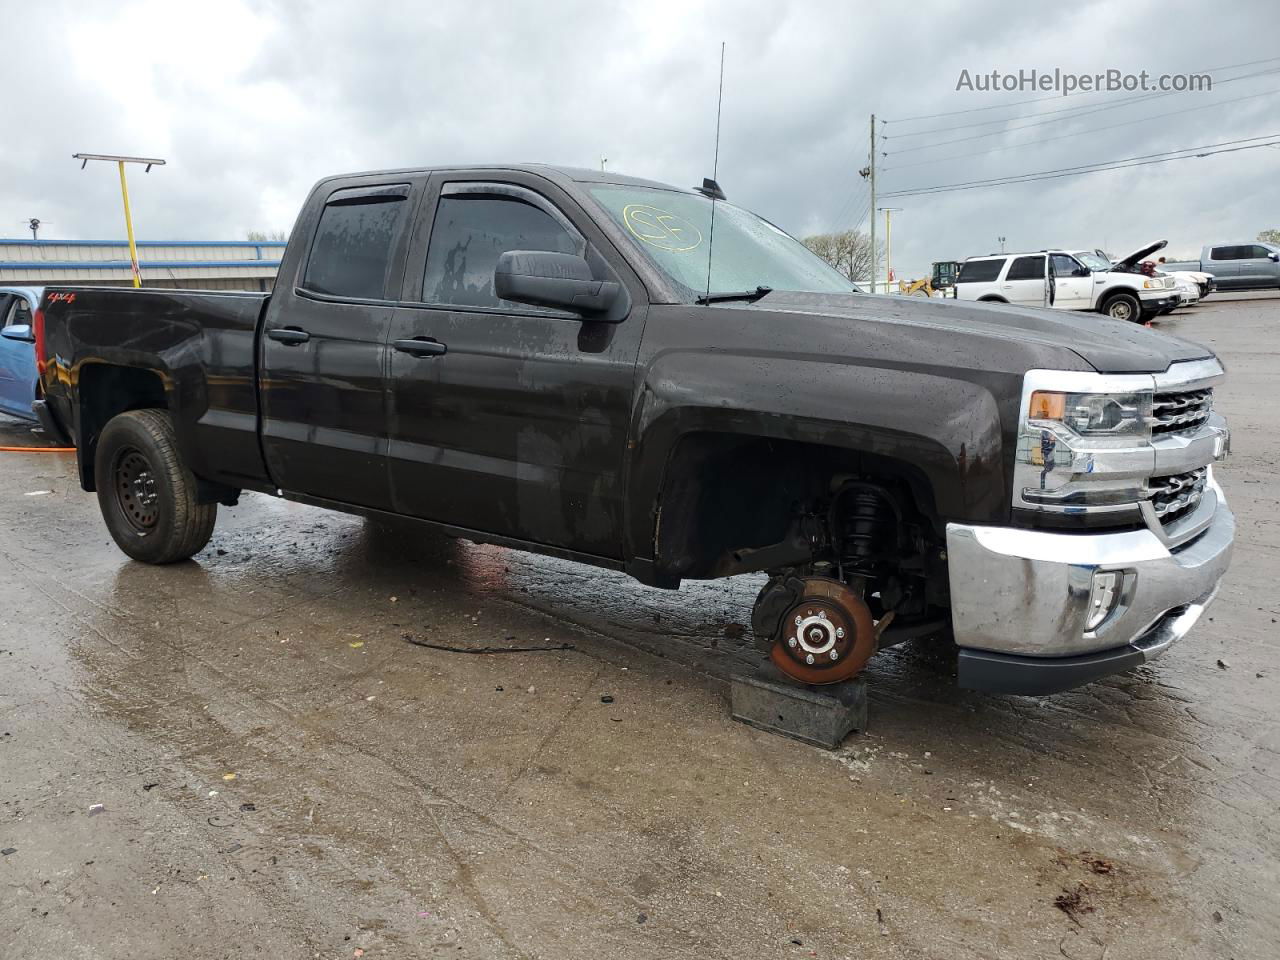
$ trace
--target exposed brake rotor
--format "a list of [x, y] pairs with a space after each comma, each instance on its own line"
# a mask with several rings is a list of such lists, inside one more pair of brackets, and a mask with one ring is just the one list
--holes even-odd
[[791, 605], [783, 616], [770, 653], [773, 663], [785, 674], [803, 683], [824, 684], [840, 682], [855, 676], [864, 666], [876, 648], [874, 621], [870, 610], [849, 586], [835, 579], [811, 577], [799, 579], [803, 589], [797, 602]]

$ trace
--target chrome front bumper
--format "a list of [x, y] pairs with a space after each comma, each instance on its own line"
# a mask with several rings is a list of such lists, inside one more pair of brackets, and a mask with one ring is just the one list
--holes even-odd
[[[961, 651], [961, 685], [1011, 692], [1047, 692], [1062, 689], [1158, 656], [1193, 627], [1215, 594], [1230, 559], [1236, 523], [1216, 482], [1211, 481], [1212, 512], [1202, 532], [1186, 543], [1171, 547], [1151, 529], [1105, 534], [1058, 533], [1014, 528], [948, 524], [947, 537], [952, 616], [955, 640]], [[1086, 630], [1094, 572], [1121, 571], [1124, 577], [1115, 609], [1094, 629]], [[984, 676], [997, 669], [1003, 658], [1030, 682], [965, 682], [965, 653], [971, 664], [982, 663]], [[1030, 683], [1038, 664], [1067, 681], [1073, 672], [1055, 669], [1054, 657], [1082, 667], [1075, 682]]]

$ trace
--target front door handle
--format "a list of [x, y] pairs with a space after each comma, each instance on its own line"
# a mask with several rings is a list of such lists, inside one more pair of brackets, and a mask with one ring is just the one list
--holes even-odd
[[418, 338], [394, 340], [393, 345], [395, 350], [420, 358], [442, 355], [448, 351], [446, 345], [432, 338], [418, 337]]
[[271, 339], [286, 345], [298, 345], [309, 341], [310, 333], [295, 327], [286, 327], [269, 330], [266, 335]]

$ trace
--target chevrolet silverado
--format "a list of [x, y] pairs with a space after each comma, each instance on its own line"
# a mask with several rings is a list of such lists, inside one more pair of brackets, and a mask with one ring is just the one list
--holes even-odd
[[1212, 396], [1225, 371], [1206, 347], [1114, 319], [1033, 308], [864, 294], [777, 226], [727, 202], [713, 181], [690, 191], [606, 172], [523, 165], [402, 170], [325, 178], [303, 206], [271, 294], [49, 287], [32, 325], [43, 392], [35, 410], [47, 430], [75, 444], [82, 488], [96, 492], [108, 530], [128, 556], [157, 565], [188, 559], [208, 543], [219, 506], [249, 491], [369, 516], [402, 518], [464, 537], [621, 570], [649, 586], [767, 571], [751, 617], [753, 629], [782, 673], [807, 684], [854, 677], [879, 647], [940, 629], [958, 646], [960, 684], [996, 692], [1048, 693], [1154, 659], [1192, 628], [1213, 596], [1230, 558], [1235, 523], [1212, 471], [1229, 438]]

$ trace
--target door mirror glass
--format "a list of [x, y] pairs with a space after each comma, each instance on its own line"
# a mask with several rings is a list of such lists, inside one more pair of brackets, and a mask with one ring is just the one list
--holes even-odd
[[575, 254], [533, 250], [511, 250], [500, 255], [494, 273], [494, 291], [502, 300], [585, 313], [604, 313], [614, 304], [620, 294], [620, 285], [613, 281], [594, 279], [590, 267], [584, 258]]
[[0, 330], [0, 335], [6, 339], [29, 343], [34, 343], [35, 339], [30, 324], [14, 324]]

